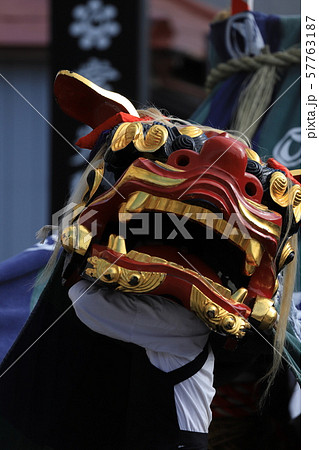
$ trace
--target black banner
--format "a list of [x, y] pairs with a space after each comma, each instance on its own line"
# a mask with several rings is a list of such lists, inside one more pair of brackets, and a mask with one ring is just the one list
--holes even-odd
[[102, 87], [109, 90], [117, 92], [129, 98], [136, 108], [141, 107], [146, 102], [148, 71], [147, 59], [148, 48], [147, 15], [145, 8], [145, 0], [115, 0], [111, 1], [93, 0], [69, 0], [63, 3], [56, 1], [51, 1], [51, 58], [52, 88], [52, 123], [56, 131], [52, 130], [51, 203], [51, 212], [55, 213], [62, 208], [79, 175], [86, 163], [83, 157], [88, 158], [89, 151], [78, 149], [74, 144], [78, 138], [90, 132], [91, 128], [72, 119], [65, 115], [54, 102], [53, 95], [53, 81], [58, 71], [66, 69], [76, 72]]

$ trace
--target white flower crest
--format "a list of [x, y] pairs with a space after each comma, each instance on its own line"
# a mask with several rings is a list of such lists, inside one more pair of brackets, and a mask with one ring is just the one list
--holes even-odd
[[111, 62], [105, 59], [100, 59], [95, 57], [91, 57], [85, 62], [80, 65], [76, 71], [78, 73], [92, 81], [92, 82], [105, 89], [112, 90], [112, 86], [110, 82], [119, 80], [121, 77], [120, 73], [117, 69], [112, 66]]
[[94, 48], [98, 50], [104, 50], [110, 47], [112, 38], [120, 33], [121, 27], [119, 23], [114, 20], [118, 13], [117, 8], [113, 5], [104, 5], [101, 0], [89, 0], [86, 5], [78, 5], [73, 9], [72, 14], [74, 20], [69, 27], [69, 32], [72, 37], [78, 38], [78, 45], [83, 50], [90, 50]]

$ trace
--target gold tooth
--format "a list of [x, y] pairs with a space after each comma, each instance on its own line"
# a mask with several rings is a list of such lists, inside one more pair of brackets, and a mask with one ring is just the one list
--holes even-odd
[[210, 287], [212, 287], [217, 291], [224, 297], [228, 299], [232, 298], [231, 297], [231, 290], [218, 283], [206, 277], [205, 278], [205, 279], [208, 283]]
[[168, 262], [169, 265], [178, 269], [181, 269], [187, 271], [185, 272], [190, 272], [190, 270], [185, 268], [185, 267], [174, 262], [170, 262], [172, 261]]
[[[216, 231], [222, 235], [224, 234], [227, 224], [223, 219], [219, 219], [221, 220], [214, 221], [214, 227], [213, 227]], [[236, 236], [232, 236], [231, 239], [234, 240], [233, 238]]]
[[167, 260], [164, 259], [159, 257], [151, 257], [151, 261], [152, 263], [156, 263], [167, 264]]
[[158, 197], [153, 197], [150, 199], [149, 208], [152, 209], [157, 210], [161, 210], [166, 211], [167, 209], [167, 203], [168, 203], [167, 199], [163, 199]]
[[145, 192], [139, 191], [138, 191], [131, 196], [127, 202], [125, 206], [125, 211], [128, 212], [141, 212], [145, 203], [150, 196], [151, 195]]
[[114, 245], [114, 240], [116, 236], [117, 235], [111, 234], [109, 237], [109, 238], [107, 246], [108, 248], [113, 249]]
[[125, 239], [121, 236], [116, 236], [114, 239], [112, 247], [112, 251], [113, 250], [119, 253], [125, 254], [127, 253], [126, 248]]
[[123, 223], [125, 222], [129, 222], [132, 218], [133, 214], [126, 211], [126, 203], [122, 203], [119, 209], [118, 214], [118, 218], [119, 222]]
[[127, 257], [131, 259], [136, 260], [136, 259], [140, 253], [134, 250], [130, 250], [128, 254], [127, 253]]
[[204, 210], [199, 208], [196, 208], [196, 209], [192, 211], [190, 209], [191, 215], [191, 219], [195, 218], [196, 222], [197, 222], [203, 225], [220, 233], [220, 220], [215, 217], [213, 221], [207, 220], [212, 217], [213, 213], [208, 212], [208, 210]]
[[[246, 252], [246, 248], [248, 245], [246, 241], [247, 241], [241, 234], [240, 232], [236, 234], [233, 228], [233, 234], [230, 234], [228, 237], [229, 241], [230, 240], [239, 247]], [[237, 229], [236, 230], [237, 232]]]
[[140, 254], [139, 259], [140, 262], [151, 263], [152, 259], [152, 257], [150, 255], [146, 254]]
[[229, 235], [229, 239], [233, 242], [240, 248], [245, 251], [246, 256], [245, 265], [245, 275], [251, 276], [255, 271], [260, 264], [264, 251], [263, 247], [260, 242], [255, 239], [246, 239], [240, 235]]
[[134, 260], [134, 261], [150, 263], [151, 261], [151, 256], [147, 254], [138, 252], [133, 250], [131, 250], [127, 255], [127, 257]]
[[245, 266], [244, 271], [245, 275], [250, 276], [252, 276], [255, 271], [257, 267], [256, 265], [252, 264], [247, 261], [245, 261]]
[[237, 303], [243, 303], [248, 293], [248, 290], [245, 288], [239, 288], [233, 295], [232, 293], [231, 299]]
[[260, 243], [260, 242], [255, 239], [247, 239], [243, 245], [243, 247], [246, 253], [246, 258], [247, 262], [256, 266], [259, 266], [264, 252], [263, 247]]

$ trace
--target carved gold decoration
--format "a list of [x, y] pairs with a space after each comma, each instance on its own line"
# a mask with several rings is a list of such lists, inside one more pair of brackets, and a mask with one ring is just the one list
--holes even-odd
[[240, 338], [245, 335], [246, 330], [250, 328], [250, 324], [247, 320], [240, 316], [230, 313], [220, 306], [213, 302], [194, 285], [192, 287], [190, 299], [190, 307], [207, 326], [214, 331]]
[[271, 176], [270, 183], [270, 192], [273, 199], [275, 201], [282, 206], [287, 206], [286, 200], [283, 201], [285, 202], [279, 202], [283, 200], [282, 199], [282, 198], [286, 192], [288, 185], [288, 180], [286, 176], [282, 173], [278, 171], [274, 172]]
[[71, 222], [72, 224], [77, 219], [97, 190], [103, 178], [104, 174], [104, 171], [105, 163], [103, 159], [98, 166], [98, 167], [94, 169], [95, 173], [93, 185], [91, 189], [91, 191], [88, 185], [87, 184], [87, 188], [82, 197], [81, 202], [74, 207]]
[[245, 201], [253, 206], [255, 206], [253, 207], [262, 211], [270, 211], [272, 212], [267, 206], [256, 202], [246, 197], [245, 196]]
[[131, 194], [129, 198], [130, 199], [126, 202], [125, 211], [126, 212], [141, 212], [144, 208], [144, 206], [147, 202], [150, 196], [150, 194], [140, 191]]
[[122, 271], [122, 276], [119, 282], [121, 284], [116, 289], [125, 292], [145, 293], [152, 291], [162, 283], [166, 277], [165, 273], [150, 272], [142, 271], [133, 271], [126, 269]]
[[143, 293], [152, 291], [162, 283], [166, 277], [166, 273], [140, 271], [128, 269], [119, 266], [114, 263], [110, 263], [103, 259], [95, 256], [88, 258], [87, 262], [93, 266], [85, 268], [85, 273], [89, 276], [107, 284], [116, 283], [119, 285], [115, 289], [124, 292]]
[[186, 135], [193, 138], [197, 137], [203, 134], [203, 130], [198, 127], [194, 126], [187, 126], [180, 129], [179, 130], [180, 133], [184, 135]]
[[293, 176], [293, 177], [297, 178], [295, 177], [301, 177], [301, 169], [294, 169], [290, 170], [290, 171]]
[[244, 206], [242, 202], [238, 201], [240, 211], [243, 216], [249, 223], [254, 225], [263, 230], [264, 230], [278, 238], [280, 237], [281, 227], [276, 224], [273, 223], [256, 216]]
[[179, 178], [177, 179], [165, 177], [152, 173], [145, 169], [131, 165], [125, 173], [121, 181], [117, 186], [117, 189], [128, 180], [132, 179], [136, 180], [140, 180], [145, 182], [159, 186], [166, 186], [164, 187], [176, 186], [186, 181], [186, 178]]
[[291, 244], [288, 240], [284, 246], [280, 257], [279, 264], [279, 270], [281, 270], [284, 266], [286, 261], [290, 254], [295, 252], [295, 251]]
[[301, 217], [301, 188], [300, 190], [296, 190], [295, 195], [293, 199], [293, 212], [297, 223], [300, 221]]
[[[72, 223], [74, 223], [79, 216], [85, 208], [86, 204], [86, 202], [82, 201], [81, 203], [74, 205], [72, 212], [72, 217], [70, 221]], [[69, 209], [68, 211], [68, 215], [70, 213]]]
[[65, 228], [62, 233], [61, 238], [62, 245], [66, 251], [70, 253], [75, 252], [81, 255], [85, 254], [92, 240], [92, 236], [90, 232], [82, 225], [75, 224]]
[[63, 230], [61, 237], [61, 241], [62, 245], [67, 252], [71, 253], [74, 251], [76, 239], [76, 226], [69, 226]]
[[185, 172], [185, 170], [181, 169], [171, 166], [170, 165], [157, 160], [156, 159], [155, 163], [163, 168], [169, 171], [178, 172]]
[[289, 187], [288, 184], [288, 180], [284, 174], [280, 172], [276, 171], [271, 175], [270, 184], [270, 194], [273, 200], [278, 204], [283, 207], [292, 206], [295, 219], [297, 223], [300, 221], [301, 215], [301, 188], [299, 184], [295, 184]]
[[99, 167], [95, 168], [95, 176], [93, 185], [89, 195], [89, 199], [91, 199], [96, 192], [103, 178], [104, 174], [104, 170], [105, 164], [104, 160], [97, 166]]
[[111, 147], [113, 151], [117, 151], [122, 149], [126, 147], [132, 141], [136, 149], [142, 152], [153, 152], [157, 150], [166, 142], [168, 135], [168, 131], [163, 125], [157, 124], [152, 125], [144, 138], [143, 125], [139, 122], [135, 122], [133, 123], [122, 123], [117, 129], [112, 140]]
[[145, 137], [141, 133], [138, 137], [134, 142], [135, 147], [142, 152], [153, 152], [157, 150], [166, 142], [168, 135], [168, 130], [162, 125], [156, 124], [151, 126], [147, 133]]
[[274, 306], [274, 302], [270, 299], [265, 298], [257, 295], [254, 306], [252, 310], [251, 317], [256, 320], [260, 323], [258, 328], [263, 331], [270, 330], [274, 325], [276, 321], [277, 317], [277, 312]]
[[246, 147], [246, 149], [245, 147], [246, 153], [249, 159], [253, 160], [261, 164], [262, 162], [260, 157], [255, 151], [250, 148]]
[[[177, 186], [187, 180], [184, 178], [180, 178], [176, 179], [172, 178], [164, 177], [152, 173], [145, 169], [131, 165], [127, 170], [119, 182], [116, 186], [116, 190], [119, 191], [123, 184], [130, 180], [139, 180], [151, 184], [158, 186], [170, 187], [171, 186]], [[91, 206], [98, 204], [108, 199], [114, 195], [114, 191], [112, 189], [99, 196], [99, 198], [91, 202]]]
[[87, 259], [88, 263], [93, 267], [85, 269], [85, 273], [89, 276], [103, 282], [108, 283], [113, 283], [118, 281], [120, 277], [122, 268], [114, 264], [112, 264], [105, 260], [101, 258], [94, 256]]
[[131, 142], [135, 139], [137, 135], [143, 131], [143, 125], [139, 122], [135, 122], [133, 123], [124, 123], [120, 124], [115, 133], [112, 140], [111, 148], [114, 152], [120, 150], [124, 148]]
[[233, 294], [232, 294], [231, 298], [234, 302], [239, 303], [243, 303], [248, 293], [248, 290], [245, 288], [240, 288]]

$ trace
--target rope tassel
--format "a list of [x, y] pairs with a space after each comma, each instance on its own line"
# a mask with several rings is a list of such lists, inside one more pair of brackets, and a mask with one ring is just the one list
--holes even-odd
[[[263, 116], [271, 101], [274, 90], [278, 77], [276, 66], [266, 64], [261, 67], [253, 74], [249, 83], [240, 95], [235, 117], [234, 118], [231, 125], [231, 129], [235, 129], [245, 134], [245, 136], [250, 140], [256, 131]], [[263, 52], [269, 52], [269, 48], [265, 48]]]

